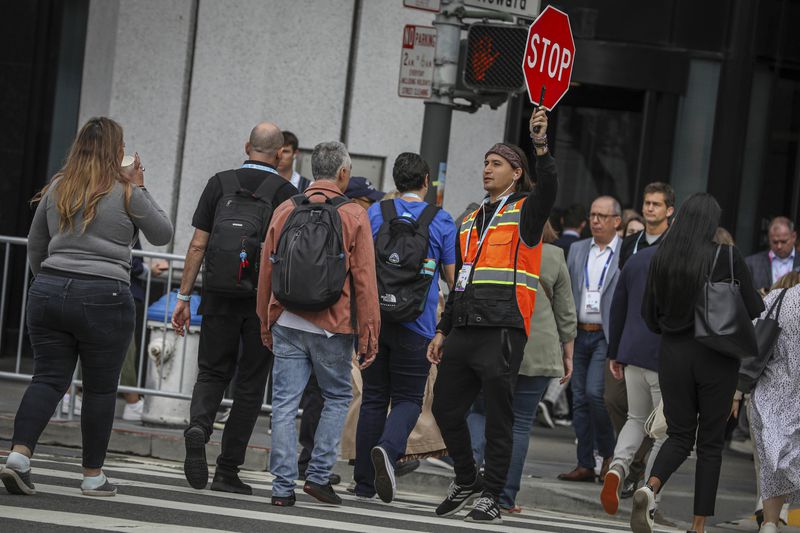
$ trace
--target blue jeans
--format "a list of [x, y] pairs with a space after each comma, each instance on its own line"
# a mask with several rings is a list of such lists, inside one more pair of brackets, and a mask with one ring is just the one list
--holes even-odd
[[338, 334], [329, 338], [324, 335], [274, 325], [272, 329], [274, 358], [272, 390], [272, 449], [270, 455], [270, 471], [275, 477], [273, 484], [273, 496], [287, 497], [294, 491], [298, 470], [296, 415], [302, 395], [313, 369], [324, 398], [324, 404], [314, 439], [314, 446], [306, 474], [307, 481], [327, 486], [336, 459], [337, 451], [349, 404], [352, 398], [351, 371], [351, 362], [354, 352], [353, 335]]
[[34, 354], [34, 376], [23, 397], [15, 418], [13, 444], [25, 445], [32, 450], [70, 384], [77, 361], [81, 361], [83, 388], [83, 403], [81, 421], [83, 468], [99, 468], [103, 466], [115, 414], [116, 394], [122, 365], [133, 334], [135, 319], [135, 308], [128, 284], [110, 279], [75, 279], [44, 273], [37, 275], [29, 290], [27, 309], [27, 325]]
[[605, 368], [607, 361], [607, 344], [603, 331], [589, 332], [579, 330], [574, 347], [572, 384], [573, 398], [573, 424], [578, 442], [577, 449], [578, 465], [585, 468], [595, 469], [594, 445], [597, 444], [598, 451], [603, 458], [613, 457], [615, 444], [614, 430], [604, 402]]
[[[508, 472], [505, 485], [499, 499], [500, 506], [507, 509], [514, 508], [516, 496], [520, 489], [521, 479], [529, 445], [529, 440], [538, 406], [549, 383], [552, 378], [541, 376], [530, 376], [518, 375], [513, 400], [514, 421], [512, 426], [513, 438], [513, 445], [511, 461]], [[485, 414], [483, 408], [483, 400], [482, 395], [476, 402], [472, 411], [467, 418], [473, 445], [473, 452], [476, 464], [482, 464], [485, 447]]]
[[[354, 476], [356, 484], [355, 493], [362, 496], [372, 496], [375, 492], [374, 485], [374, 468], [370, 458], [370, 450], [377, 444], [385, 449], [392, 465], [405, 453], [408, 437], [415, 426], [421, 412], [425, 387], [430, 369], [426, 354], [428, 339], [396, 323], [383, 323], [381, 329], [378, 354], [373, 364], [362, 372], [363, 383], [362, 400], [356, 435], [356, 458]], [[386, 417], [391, 400], [391, 413]]]

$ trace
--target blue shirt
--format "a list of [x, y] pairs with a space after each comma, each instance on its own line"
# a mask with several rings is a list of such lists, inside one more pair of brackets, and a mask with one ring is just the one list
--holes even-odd
[[[429, 227], [430, 235], [428, 257], [436, 260], [437, 264], [448, 265], [455, 265], [455, 249], [456, 227], [452, 218], [445, 210], [440, 210], [434, 218]], [[426, 306], [421, 315], [413, 322], [402, 323], [403, 326], [430, 340], [435, 335], [437, 320], [439, 267], [437, 268], [428, 295]], [[428, 204], [424, 202], [412, 202], [401, 199], [394, 199], [395, 206], [398, 216], [411, 216], [415, 221]], [[373, 237], [375, 238], [383, 222], [380, 203], [376, 202], [368, 210]]]

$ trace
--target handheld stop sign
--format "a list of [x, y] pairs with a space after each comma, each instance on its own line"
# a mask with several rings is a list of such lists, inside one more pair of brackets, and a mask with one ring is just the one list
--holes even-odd
[[531, 25], [528, 34], [522, 67], [528, 94], [531, 102], [542, 106], [550, 112], [569, 89], [575, 56], [575, 46], [567, 14], [551, 6], [547, 6]]

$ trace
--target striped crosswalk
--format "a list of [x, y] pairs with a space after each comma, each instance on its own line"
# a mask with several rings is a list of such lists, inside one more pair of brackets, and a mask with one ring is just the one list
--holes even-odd
[[[82, 496], [79, 491], [80, 465], [76, 459], [57, 456], [37, 456], [33, 461], [33, 475], [38, 495], [28, 497], [0, 494], [0, 532], [71, 531], [196, 532], [249, 531], [291, 532], [348, 531], [369, 533], [420, 532], [451, 533], [477, 531], [550, 533], [555, 532], [619, 533], [629, 530], [626, 523], [530, 509], [522, 515], [505, 516], [501, 525], [478, 525], [461, 520], [467, 511], [451, 518], [439, 518], [434, 516], [434, 499], [416, 494], [401, 493], [391, 506], [375, 500], [358, 499], [346, 493], [343, 487], [337, 488], [345, 501], [341, 507], [321, 504], [299, 491], [296, 507], [276, 508], [269, 504], [272, 477], [265, 473], [242, 472], [242, 479], [254, 487], [254, 495], [248, 496], [190, 489], [184, 480], [180, 465], [173, 463], [115, 457], [108, 460], [103, 470], [119, 488], [118, 496], [111, 498], [95, 499]], [[668, 529], [657, 529], [661, 532], [673, 531]]]

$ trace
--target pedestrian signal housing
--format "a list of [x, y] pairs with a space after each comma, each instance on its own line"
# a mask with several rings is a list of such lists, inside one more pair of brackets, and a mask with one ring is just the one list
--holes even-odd
[[520, 68], [525, 50], [528, 32], [527, 28], [509, 24], [487, 23], [476, 23], [469, 26], [463, 68], [463, 82], [465, 87], [482, 92], [491, 92], [514, 93], [524, 89], [524, 77]]

